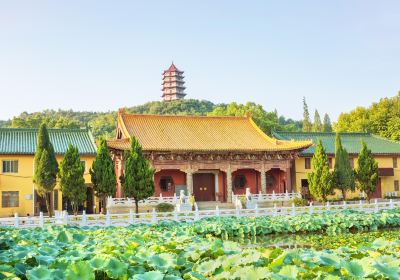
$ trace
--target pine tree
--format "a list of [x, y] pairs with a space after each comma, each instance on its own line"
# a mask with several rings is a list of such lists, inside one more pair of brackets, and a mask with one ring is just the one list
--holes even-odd
[[308, 105], [307, 105], [305, 97], [303, 97], [303, 132], [310, 132], [312, 129], [312, 125], [310, 119], [310, 117], [308, 109]]
[[145, 158], [142, 152], [142, 148], [136, 138], [132, 137], [131, 140], [131, 151], [126, 151], [124, 156], [125, 160], [125, 168], [124, 173], [120, 178], [124, 193], [126, 197], [130, 197], [134, 198], [135, 202], [136, 209], [136, 213], [138, 213], [138, 203], [142, 200], [148, 198], [154, 194], [154, 183], [153, 179], [154, 173], [154, 169], [151, 168], [148, 162]]
[[322, 131], [325, 132], [332, 132], [332, 127], [330, 119], [328, 114], [326, 113], [324, 116], [323, 122], [323, 126]]
[[70, 144], [67, 150], [61, 163], [60, 164], [60, 168], [58, 176], [60, 180], [60, 188], [63, 194], [71, 203], [74, 215], [78, 215], [78, 207], [86, 200], [87, 194], [87, 189], [85, 185], [84, 176], [84, 166], [81, 162], [79, 152], [77, 148]]
[[53, 191], [56, 184], [57, 175], [58, 169], [58, 164], [55, 155], [53, 146], [50, 140], [46, 125], [43, 123], [39, 128], [37, 144], [35, 156], [34, 161], [34, 172], [33, 181], [36, 187], [38, 195], [45, 199], [46, 203], [46, 207], [48, 212], [49, 217], [52, 217], [52, 212], [53, 208], [51, 196]]
[[106, 197], [114, 195], [116, 191], [116, 176], [114, 166], [109, 150], [108, 151], [106, 140], [102, 139], [98, 148], [96, 158], [93, 163], [91, 169], [89, 170], [94, 191], [96, 196], [100, 198], [101, 204], [101, 208], [104, 208], [106, 204]]
[[336, 133], [335, 146], [335, 163], [333, 175], [333, 183], [335, 188], [339, 189], [342, 193], [344, 201], [346, 197], [346, 191], [350, 190], [354, 192], [355, 186], [355, 176], [349, 161], [347, 150], [342, 146], [341, 141], [340, 135]]
[[317, 110], [315, 110], [314, 119], [314, 121], [312, 131], [315, 132], [322, 132], [323, 128], [321, 121], [320, 115], [319, 114]]
[[312, 159], [312, 172], [308, 174], [308, 179], [310, 194], [314, 197], [318, 199], [322, 199], [322, 201], [326, 201], [328, 195], [333, 194], [333, 184], [332, 175], [329, 170], [328, 159], [324, 148], [320, 139], [318, 139], [317, 147]]
[[362, 140], [362, 147], [358, 157], [358, 166], [356, 170], [356, 174], [357, 184], [358, 188], [366, 194], [368, 202], [372, 193], [376, 190], [376, 186], [378, 181], [378, 164], [373, 157], [371, 151], [367, 148], [366, 143]]

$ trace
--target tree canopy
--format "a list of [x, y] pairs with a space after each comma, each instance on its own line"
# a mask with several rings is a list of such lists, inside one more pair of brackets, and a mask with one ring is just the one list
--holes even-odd
[[50, 140], [46, 125], [41, 123], [38, 133], [36, 151], [34, 159], [34, 170], [33, 181], [35, 184], [38, 194], [46, 200], [46, 205], [48, 213], [51, 218], [52, 215], [52, 206], [51, 194], [56, 184], [56, 180], [58, 171], [58, 164], [55, 155], [53, 146]]
[[337, 123], [334, 124], [334, 129], [338, 132], [370, 132], [392, 140], [400, 140], [400, 92], [396, 96], [389, 98], [383, 98], [378, 102], [373, 103], [370, 107], [358, 107], [348, 113], [340, 113]]
[[371, 152], [367, 147], [365, 142], [362, 140], [362, 147], [358, 157], [358, 166], [355, 172], [357, 181], [358, 188], [366, 194], [368, 201], [372, 193], [376, 190], [376, 186], [378, 182], [379, 177], [378, 172], [378, 164], [374, 158]]
[[303, 132], [308, 132], [312, 131], [312, 126], [310, 118], [309, 110], [308, 109], [308, 105], [307, 105], [305, 97], [303, 97], [303, 126], [302, 128]]

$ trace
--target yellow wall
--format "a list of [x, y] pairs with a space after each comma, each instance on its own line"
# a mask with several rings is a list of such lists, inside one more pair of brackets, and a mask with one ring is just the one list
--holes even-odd
[[[400, 156], [397, 160], [398, 162], [398, 167], [394, 169], [394, 176], [384, 176], [380, 177], [381, 179], [381, 187], [382, 197], [384, 197], [387, 192], [394, 192], [394, 180], [400, 180]], [[305, 157], [300, 157], [295, 160], [296, 180], [296, 192], [301, 192], [301, 179], [307, 179], [307, 174], [313, 170], [311, 169], [305, 169]], [[393, 168], [393, 156], [376, 156], [374, 157], [378, 164], [378, 168]], [[347, 194], [347, 198], [359, 197], [359, 191], [349, 192]], [[354, 161], [354, 167], [357, 168], [357, 156], [353, 159]], [[336, 160], [332, 157], [332, 168], [333, 168]], [[335, 194], [340, 194], [337, 190]], [[400, 192], [397, 193], [400, 195]]]
[[[0, 155], [0, 217], [6, 217], [13, 216], [15, 212], [21, 216], [25, 216], [28, 213], [33, 216], [33, 202], [34, 186], [33, 181], [34, 159], [34, 155]], [[19, 207], [13, 208], [3, 207], [1, 199], [1, 191], [19, 191]], [[2, 173], [2, 160], [18, 160], [18, 173]], [[89, 170], [96, 156], [81, 156], [81, 160], [86, 161], [86, 169], [84, 175], [85, 183], [91, 183]], [[61, 210], [62, 204], [62, 193], [59, 191], [58, 200], [58, 209], [54, 210]], [[61, 162], [62, 158], [61, 156], [57, 156], [58, 162]], [[59, 188], [57, 185], [56, 187], [57, 191]], [[97, 206], [96, 200], [94, 202]]]

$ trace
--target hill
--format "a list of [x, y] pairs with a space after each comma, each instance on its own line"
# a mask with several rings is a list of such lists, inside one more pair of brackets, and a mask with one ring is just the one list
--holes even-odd
[[[197, 115], [243, 116], [249, 111], [252, 115], [254, 120], [266, 133], [270, 134], [273, 129], [278, 130], [282, 130], [297, 131], [301, 130], [301, 122], [288, 119], [282, 116], [278, 117], [277, 112], [268, 112], [264, 110], [262, 106], [251, 102], [244, 104], [231, 103], [229, 104], [215, 104], [209, 101], [189, 99], [169, 102], [155, 101], [132, 107], [125, 108], [129, 113], [146, 114]], [[116, 125], [116, 111], [104, 112], [95, 112], [64, 110], [47, 110], [40, 112], [30, 113], [24, 112], [8, 121], [0, 121], [0, 127], [8, 127], [21, 128], [38, 127], [43, 122], [47, 123], [48, 127], [55, 128], [70, 128], [89, 127], [96, 138], [103, 137], [109, 138], [114, 136]]]

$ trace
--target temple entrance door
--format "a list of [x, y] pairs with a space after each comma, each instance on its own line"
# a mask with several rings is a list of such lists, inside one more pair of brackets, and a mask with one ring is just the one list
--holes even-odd
[[215, 175], [210, 173], [197, 173], [193, 174], [193, 188], [194, 196], [196, 201], [215, 201]]

